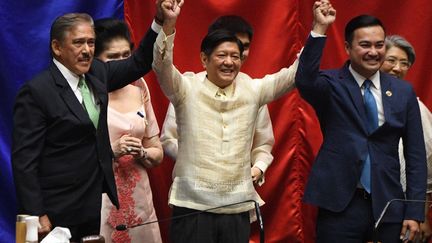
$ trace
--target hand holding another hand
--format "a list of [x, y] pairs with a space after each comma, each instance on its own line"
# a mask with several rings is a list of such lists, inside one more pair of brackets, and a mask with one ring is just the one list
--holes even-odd
[[134, 156], [141, 155], [142, 153], [142, 146], [141, 139], [134, 137], [129, 134], [126, 134], [122, 136], [117, 140], [116, 140], [112, 146], [113, 151], [116, 158], [129, 154]]
[[162, 12], [163, 16], [163, 28], [164, 32], [166, 35], [170, 35], [174, 33], [174, 30], [177, 18], [179, 15], [182, 7], [184, 3], [184, 0], [157, 0], [160, 1], [160, 8]]
[[314, 3], [313, 10], [314, 17], [313, 30], [316, 33], [321, 34], [325, 34], [328, 27], [331, 24], [335, 21], [336, 17], [336, 11], [328, 0], [320, 0], [322, 1], [317, 1]]

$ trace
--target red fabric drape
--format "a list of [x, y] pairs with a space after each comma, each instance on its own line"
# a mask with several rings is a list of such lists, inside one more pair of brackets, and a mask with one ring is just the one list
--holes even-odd
[[[199, 60], [199, 51], [200, 43], [210, 23], [220, 15], [233, 14], [242, 16], [250, 22], [255, 30], [249, 58], [242, 70], [253, 77], [261, 77], [266, 74], [278, 71], [282, 67], [291, 64], [310, 30], [312, 19], [312, 0], [277, 0], [273, 1], [251, 0], [187, 0], [178, 19], [174, 53], [174, 62], [180, 71], [201, 71], [202, 67]], [[261, 209], [263, 214], [266, 237], [266, 242], [314, 242], [316, 209], [312, 205], [303, 204], [301, 200], [310, 169], [322, 139], [316, 117], [312, 109], [299, 96], [295, 91], [270, 104], [270, 109], [276, 142], [273, 152], [275, 158], [273, 163], [266, 173], [266, 183], [258, 191], [266, 203]], [[428, 0], [407, 1], [403, 0], [357, 1], [335, 0], [331, 2], [337, 10], [337, 19], [329, 31], [329, 36], [322, 63], [322, 68], [339, 68], [347, 58], [344, 49], [343, 33], [345, 24], [354, 16], [365, 13], [374, 15], [381, 19], [386, 27], [388, 34], [399, 34], [407, 38], [414, 46], [417, 52], [417, 60], [406, 78], [412, 82], [419, 97], [428, 107], [432, 109], [432, 98], [429, 94], [432, 88], [432, 72], [429, 72], [428, 54], [432, 54], [432, 36], [429, 25], [432, 21], [432, 6]], [[167, 196], [170, 185], [173, 162], [166, 157], [161, 166], [150, 171], [154, 202], [159, 219], [169, 218], [172, 214], [167, 204]], [[125, 17], [131, 28], [136, 43], [142, 37], [150, 24], [155, 12], [154, 1], [132, 0], [125, 0]], [[168, 102], [160, 90], [153, 74], [145, 76], [149, 86], [156, 115], [161, 128], [164, 119]], [[160, 224], [164, 242], [169, 242], [168, 237], [169, 220]], [[254, 223], [251, 242], [259, 242], [259, 233], [258, 228]]]

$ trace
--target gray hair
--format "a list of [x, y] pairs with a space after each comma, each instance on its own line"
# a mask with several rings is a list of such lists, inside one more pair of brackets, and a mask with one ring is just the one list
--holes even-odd
[[404, 38], [398, 35], [389, 35], [391, 36], [387, 36], [385, 40], [386, 48], [387, 50], [392, 47], [394, 46], [399, 48], [401, 49], [407, 54], [410, 65], [413, 65], [415, 61], [416, 55], [415, 56], [415, 51], [412, 45]]
[[[94, 26], [94, 22], [91, 16], [85, 13], [69, 13], [56, 18], [51, 27], [50, 34], [50, 47], [53, 40], [57, 40], [61, 42], [63, 41], [65, 37], [67, 32], [69, 31], [79, 23], [88, 23], [92, 26]], [[50, 49], [52, 51], [51, 46]]]

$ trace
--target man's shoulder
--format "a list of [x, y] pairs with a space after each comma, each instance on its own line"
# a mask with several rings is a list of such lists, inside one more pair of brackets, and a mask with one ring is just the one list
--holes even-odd
[[[96, 58], [94, 58], [91, 64], [90, 68], [88, 72], [88, 74], [90, 74], [94, 76], [100, 77], [101, 76], [106, 76], [107, 69], [106, 68], [106, 64], [100, 60]], [[115, 63], [115, 61], [110, 62], [113, 63]]]
[[328, 69], [320, 70], [321, 73], [325, 75], [332, 76], [342, 76], [345, 70], [342, 68], [338, 69]]
[[395, 77], [392, 75], [382, 72], [380, 72], [381, 77], [380, 75], [381, 82], [385, 82], [393, 88], [396, 89], [404, 90], [409, 91], [413, 90], [413, 86], [412, 85], [409, 81], [400, 79]]
[[241, 72], [238, 73], [238, 78], [246, 80], [248, 80], [252, 79], [248, 74]]
[[202, 71], [197, 73], [189, 72], [185, 72], [184, 75], [188, 77], [192, 77], [195, 76], [200, 79], [204, 79], [206, 77], [207, 73], [206, 71]]
[[344, 80], [350, 78], [349, 73], [350, 72], [346, 70], [345, 67], [340, 67], [342, 68], [330, 69], [324, 69], [319, 71], [321, 77], [322, 76], [328, 77], [327, 78], [328, 81]]
[[[53, 83], [54, 85], [53, 77], [49, 69], [46, 69], [38, 73], [31, 79], [23, 83], [16, 94], [16, 102], [20, 99], [25, 99], [30, 95], [36, 97], [40, 97], [37, 99], [44, 98], [48, 98], [50, 96], [48, 95], [53, 89]], [[51, 102], [53, 101], [48, 101]]]
[[32, 79], [28, 80], [25, 84], [29, 86], [30, 87], [40, 88], [50, 83], [52, 83], [53, 77], [52, 73], [50, 70], [50, 68], [46, 68], [35, 75]]

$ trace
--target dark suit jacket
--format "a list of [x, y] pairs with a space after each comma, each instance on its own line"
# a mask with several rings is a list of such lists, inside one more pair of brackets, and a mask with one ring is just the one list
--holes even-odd
[[88, 115], [78, 100], [64, 77], [54, 63], [46, 70], [42, 72], [22, 87], [17, 95], [14, 110], [14, 116], [12, 156], [13, 172], [19, 206], [19, 213], [24, 213], [32, 215], [48, 215], [54, 226], [59, 225], [73, 225], [100, 218], [101, 193], [106, 192], [115, 206], [119, 206], [112, 167], [112, 155], [107, 126], [107, 116], [108, 92], [122, 87], [139, 78], [151, 70], [153, 44], [157, 35], [154, 31], [150, 29], [133, 55], [125, 60], [105, 63], [95, 59], [89, 71], [85, 76], [91, 87], [96, 100], [100, 107], [100, 114], [98, 128], [94, 127]]
[[[309, 37], [300, 58], [296, 79], [296, 84], [302, 97], [313, 106], [319, 119], [323, 136], [323, 143], [316, 158], [309, 178], [304, 197], [305, 201], [335, 212], [340, 212], [344, 210], [353, 197], [358, 184], [362, 168], [368, 149], [371, 157], [371, 184], [373, 211], [374, 217], [378, 218], [388, 200], [405, 197], [400, 182], [400, 168], [398, 156], [398, 145], [400, 137], [403, 139], [407, 164], [407, 188], [406, 195], [407, 199], [425, 200], [426, 186], [426, 157], [419, 109], [416, 96], [410, 84], [381, 72], [380, 77], [385, 123], [372, 133], [367, 132], [365, 122], [366, 118], [361, 90], [348, 68], [349, 62], [340, 69], [336, 70], [319, 71], [319, 65], [326, 38], [315, 38]], [[420, 203], [406, 204], [405, 208], [403, 203], [392, 203], [384, 218], [386, 222], [400, 222], [404, 219], [424, 220], [424, 205]]]

